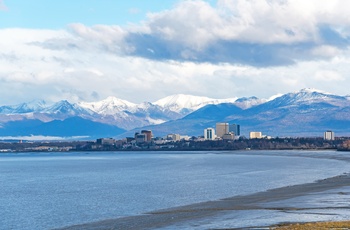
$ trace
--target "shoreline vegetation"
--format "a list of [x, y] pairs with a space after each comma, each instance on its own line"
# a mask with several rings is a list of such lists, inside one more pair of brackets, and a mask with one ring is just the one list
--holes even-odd
[[30, 142], [22, 141], [0, 142], [0, 153], [15, 152], [63, 152], [100, 151], [219, 151], [242, 150], [327, 150], [350, 151], [350, 139], [346, 137], [342, 137], [335, 140], [325, 140], [322, 138], [282, 138], [260, 139], [252, 139], [240, 138], [236, 140], [214, 140], [216, 141], [194, 139], [177, 141], [164, 141], [160, 142], [154, 141], [139, 143], [130, 143], [125, 140], [115, 141], [112, 139], [107, 139], [106, 143], [100, 143], [98, 141], [42, 141]]

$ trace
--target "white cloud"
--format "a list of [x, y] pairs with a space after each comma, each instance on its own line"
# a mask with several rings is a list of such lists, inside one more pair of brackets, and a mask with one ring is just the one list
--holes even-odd
[[321, 57], [330, 58], [341, 55], [342, 54], [342, 50], [336, 47], [328, 45], [320, 45], [322, 46], [315, 47], [315, 48], [311, 50], [311, 54], [317, 57]]
[[[347, 29], [350, 23], [345, 10], [347, 1], [307, 1], [219, 0], [216, 8], [202, 1], [181, 1], [174, 9], [149, 15], [147, 20], [140, 24], [129, 27], [98, 25], [90, 27], [80, 24], [72, 24], [65, 30], [0, 29], [0, 81], [2, 89], [0, 93], [0, 104], [9, 104], [37, 99], [54, 100], [68, 99], [72, 101], [104, 99], [108, 96], [114, 96], [134, 102], [153, 101], [172, 94], [181, 93], [220, 98], [230, 98], [238, 96], [255, 96], [267, 98], [278, 93], [284, 93], [310, 87], [341, 94], [349, 94], [347, 86], [350, 82], [350, 53], [348, 47]], [[342, 84], [329, 84], [340, 80]]]
[[330, 70], [320, 70], [315, 73], [314, 79], [316, 80], [323, 81], [332, 82], [334, 83], [339, 81], [343, 81], [345, 80], [338, 72]]
[[150, 14], [146, 23], [150, 32], [163, 37], [164, 39], [180, 41], [199, 48], [211, 41], [219, 39], [228, 40], [236, 40], [245, 42], [270, 43], [289, 43], [315, 41], [319, 40], [318, 26], [324, 24], [333, 26], [338, 29], [348, 27], [350, 20], [346, 9], [350, 6], [350, 2], [346, 1], [322, 1], [312, 0], [308, 1], [296, 0], [277, 1], [265, 0], [218, 0], [217, 7], [213, 7], [202, 1], [185, 1], [181, 2], [173, 9], [158, 13]]
[[177, 5], [174, 9], [158, 13], [148, 15], [147, 28], [148, 26], [150, 32], [154, 35], [170, 41], [175, 41], [189, 47], [199, 50], [208, 43], [216, 39], [217, 33], [224, 20], [218, 14], [215, 9], [211, 7], [208, 3], [201, 1], [186, 1]]

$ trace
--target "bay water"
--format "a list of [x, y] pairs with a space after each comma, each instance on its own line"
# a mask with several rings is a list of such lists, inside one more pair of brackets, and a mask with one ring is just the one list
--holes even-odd
[[[283, 186], [312, 182], [316, 180], [334, 176], [347, 172], [349, 164], [345, 161], [316, 158], [318, 152], [309, 152], [315, 157], [294, 157], [300, 152], [296, 151], [209, 151], [205, 152], [92, 152], [70, 153], [38, 153], [0, 154], [0, 229], [49, 229], [113, 218], [143, 214], [150, 211], [206, 201], [253, 193]], [[337, 153], [332, 151], [319, 153], [331, 155]]]

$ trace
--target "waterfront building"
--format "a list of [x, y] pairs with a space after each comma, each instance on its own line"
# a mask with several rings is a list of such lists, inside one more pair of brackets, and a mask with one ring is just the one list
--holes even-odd
[[329, 130], [325, 132], [324, 135], [324, 140], [334, 140], [335, 138], [334, 132]]
[[236, 124], [230, 124], [229, 127], [229, 133], [234, 133], [235, 136], [240, 136], [240, 125]]
[[250, 138], [251, 139], [261, 139], [262, 137], [262, 132], [250, 132], [250, 136], [249, 134]]
[[216, 133], [217, 137], [218, 137], [222, 138], [225, 134], [229, 133], [229, 124], [227, 123], [216, 123]]
[[214, 140], [216, 138], [215, 133], [215, 132], [214, 128], [206, 128], [208, 129], [204, 129], [204, 139], [207, 140]]

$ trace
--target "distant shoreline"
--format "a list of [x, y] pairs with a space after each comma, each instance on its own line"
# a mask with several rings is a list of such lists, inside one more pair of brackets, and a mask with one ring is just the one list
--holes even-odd
[[39, 142], [0, 142], [0, 152], [71, 152], [76, 151], [80, 152], [85, 151], [93, 152], [106, 151], [223, 151], [246, 150], [331, 150], [350, 151], [349, 138], [343, 138], [338, 138], [335, 140], [325, 140], [322, 138], [273, 138], [251, 139], [241, 138], [233, 140], [213, 140], [195, 139], [174, 141], [170, 140], [153, 140], [145, 142], [137, 142], [134, 140], [115, 140], [112, 138], [98, 139], [95, 141], [69, 141], [61, 142], [55, 141], [51, 142], [47, 141]]

